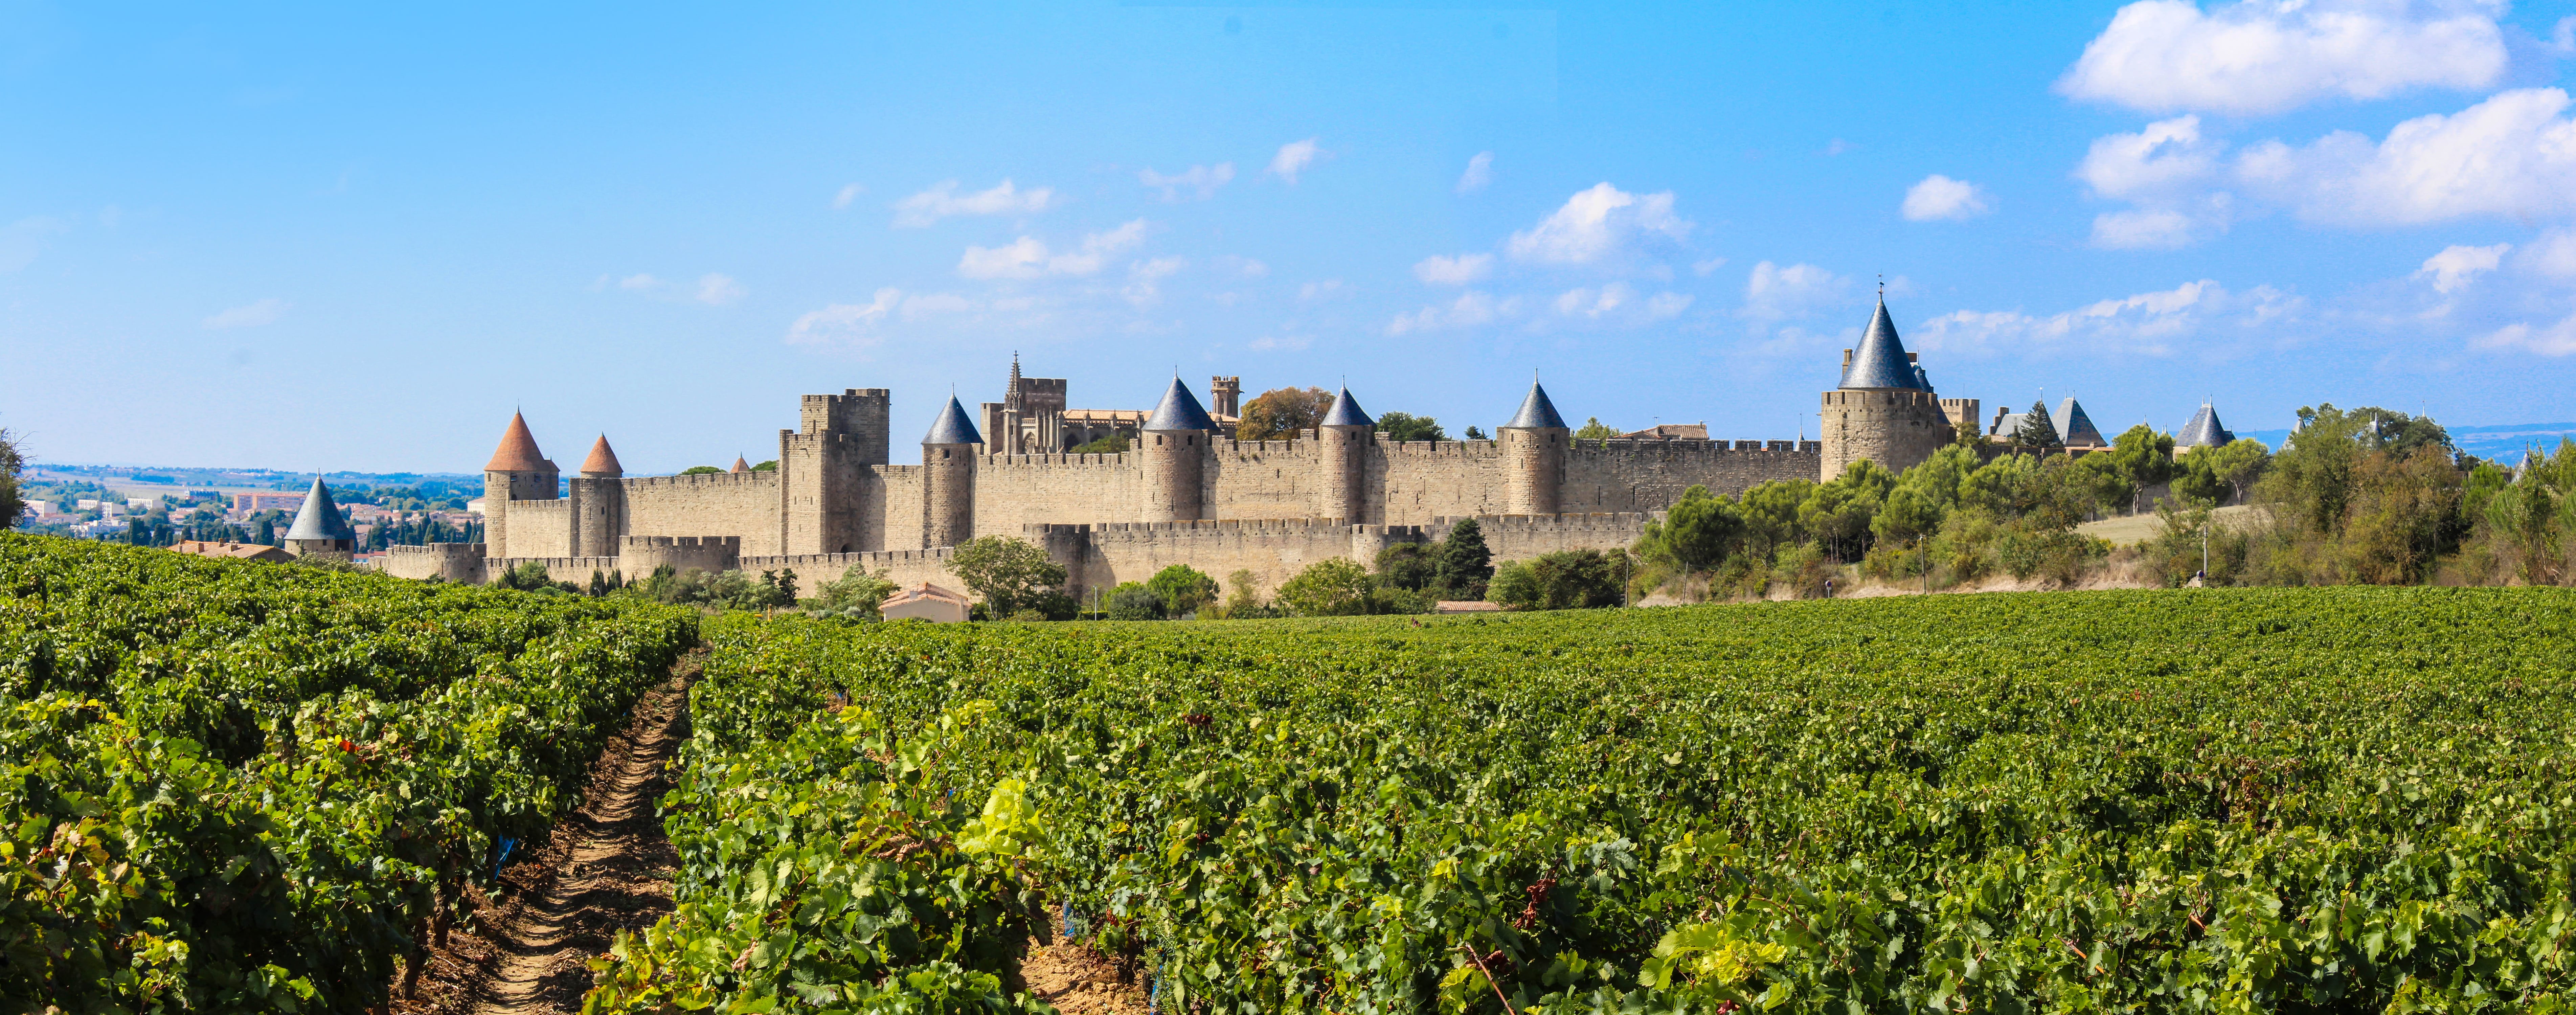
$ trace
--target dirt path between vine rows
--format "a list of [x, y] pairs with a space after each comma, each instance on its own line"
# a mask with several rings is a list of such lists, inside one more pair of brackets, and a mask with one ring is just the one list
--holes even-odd
[[647, 692], [636, 704], [630, 724], [606, 745], [594, 765], [582, 807], [556, 826], [542, 848], [504, 868], [502, 896], [478, 914], [470, 930], [459, 928], [426, 964], [417, 999], [395, 1002], [397, 1015], [447, 1015], [576, 1012], [593, 979], [585, 962], [608, 949], [619, 930], [640, 931], [671, 911], [677, 856], [663, 832], [656, 805], [670, 784], [664, 765], [689, 735], [687, 690], [704, 661], [702, 649], [675, 663], [670, 681]]

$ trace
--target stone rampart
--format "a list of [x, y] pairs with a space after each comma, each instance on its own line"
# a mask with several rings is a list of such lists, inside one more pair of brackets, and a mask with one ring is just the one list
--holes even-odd
[[[548, 581], [571, 583], [586, 589], [593, 573], [605, 578], [618, 575], [621, 561], [619, 557], [591, 556], [558, 556], [553, 557], [502, 558], [485, 561], [487, 574], [494, 579], [526, 563], [535, 562], [545, 567]], [[626, 581], [639, 580], [642, 576], [630, 572], [623, 575]]]
[[485, 583], [485, 543], [437, 543], [417, 546], [390, 546], [379, 565], [383, 573], [397, 577], [420, 579], [438, 578], [452, 582], [479, 584]]
[[[624, 479], [626, 536], [699, 536], [720, 534], [738, 536], [747, 552], [774, 554], [781, 551], [781, 476], [777, 470], [635, 478]], [[514, 523], [513, 550], [522, 545]], [[515, 502], [510, 506], [515, 516], [523, 504]]]
[[738, 536], [627, 536], [620, 539], [620, 555], [611, 559], [629, 581], [643, 580], [661, 566], [669, 566], [676, 572], [695, 570], [714, 572], [739, 569], [744, 539]]
[[[1018, 535], [1025, 525], [1051, 522], [1124, 520], [1139, 517], [1143, 510], [1140, 462], [1136, 454], [978, 455], [973, 530], [976, 535]], [[888, 549], [903, 548], [889, 541]]]
[[740, 559], [740, 568], [748, 572], [794, 571], [799, 597], [813, 597], [821, 585], [837, 581], [853, 570], [869, 573], [884, 572], [888, 579], [906, 587], [927, 582], [963, 593], [964, 585], [949, 568], [953, 556], [950, 548], [822, 554], [750, 556]]

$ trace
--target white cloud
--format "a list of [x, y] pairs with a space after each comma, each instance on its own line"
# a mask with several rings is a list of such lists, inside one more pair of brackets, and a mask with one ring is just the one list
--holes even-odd
[[1270, 272], [1269, 267], [1262, 261], [1250, 258], [1231, 258], [1228, 262], [1233, 266], [1233, 270], [1243, 278], [1251, 279], [1266, 277]]
[[2521, 252], [2515, 259], [2517, 269], [2532, 274], [2561, 281], [2576, 282], [2576, 229], [2561, 227], [2549, 231], [2523, 245]]
[[1768, 321], [1804, 316], [1817, 308], [1846, 300], [1852, 287], [1851, 280], [1811, 264], [1800, 263], [1783, 268], [1766, 259], [1753, 268], [1747, 282], [1744, 311], [1747, 317]]
[[2510, 243], [2482, 247], [2451, 245], [2424, 261], [2416, 276], [2431, 278], [2434, 289], [2441, 294], [2450, 294], [2465, 288], [2479, 275], [2495, 270], [2500, 264], [2504, 255], [2513, 247]]
[[984, 279], [1023, 279], [1047, 276], [1079, 276], [1097, 273], [1106, 258], [1140, 244], [1147, 225], [1144, 219], [1136, 219], [1104, 232], [1087, 234], [1078, 250], [1059, 253], [1051, 252], [1046, 244], [1032, 236], [1023, 236], [1011, 244], [994, 248], [968, 246], [956, 270], [965, 277]]
[[2576, 352], [2576, 315], [2572, 315], [2553, 324], [2538, 328], [2522, 323], [2511, 324], [2474, 340], [2473, 344], [2479, 348], [2519, 350], [2558, 358]]
[[2167, 198], [2204, 185], [2217, 174], [2225, 145], [2203, 137], [2198, 116], [2185, 116], [2151, 123], [2138, 133], [2112, 134], [2095, 140], [2074, 174], [2099, 197], [2128, 200]]
[[620, 289], [632, 292], [657, 292], [667, 288], [669, 284], [648, 273], [638, 273], [620, 279], [618, 283]]
[[1438, 285], [1465, 285], [1479, 280], [1489, 275], [1493, 260], [1491, 254], [1471, 253], [1453, 257], [1434, 255], [1424, 259], [1413, 266], [1413, 273], [1422, 283]]
[[716, 306], [730, 305], [746, 295], [747, 290], [731, 277], [718, 273], [709, 273], [700, 277], [694, 297], [699, 302]]
[[860, 194], [864, 193], [866, 188], [861, 183], [853, 182], [846, 185], [837, 192], [832, 202], [832, 207], [836, 210], [846, 210]]
[[2520, 217], [2563, 214], [2576, 209], [2576, 122], [2561, 116], [2571, 100], [2561, 88], [2507, 90], [2455, 114], [2430, 114], [2399, 123], [2376, 145], [2363, 135], [2341, 130], [2300, 148], [2271, 140], [2248, 148], [2238, 161], [2238, 174], [2252, 189], [2295, 208], [2310, 221], [2348, 225], [2419, 224], [2472, 216]]
[[958, 180], [943, 181], [926, 190], [907, 197], [893, 206], [896, 212], [893, 225], [897, 227], [928, 227], [943, 218], [952, 216], [1033, 213], [1044, 211], [1058, 202], [1052, 187], [1036, 187], [1021, 192], [1010, 179], [1005, 179], [993, 188], [964, 195], [957, 194]]
[[2196, 222], [2191, 216], [2171, 209], [2140, 209], [2099, 214], [2094, 220], [2091, 241], [2095, 246], [2110, 249], [2176, 249], [2188, 245], [2194, 238]]
[[223, 329], [260, 326], [275, 322], [291, 307], [292, 303], [276, 298], [264, 298], [248, 304], [226, 309], [203, 319], [202, 326], [208, 329]]
[[1301, 286], [1299, 297], [1301, 301], [1312, 301], [1346, 294], [1345, 284], [1341, 278], [1307, 282]]
[[1132, 305], [1141, 308], [1160, 301], [1159, 281], [1183, 269], [1186, 262], [1180, 257], [1159, 257], [1131, 263], [1128, 281], [1120, 294]]
[[1471, 193], [1482, 189], [1489, 185], [1492, 179], [1491, 166], [1493, 154], [1486, 150], [1471, 157], [1464, 172], [1455, 185], [1455, 192], [1459, 194]]
[[1990, 195], [1974, 184], [1933, 173], [1908, 189], [1902, 204], [1902, 216], [1910, 221], [1962, 220], [1990, 212], [1992, 204]]
[[2246, 0], [2203, 10], [2189, 0], [2143, 0], [2123, 6], [2056, 86], [2061, 93], [2154, 113], [2195, 110], [2241, 114], [2280, 113], [2324, 98], [2377, 99], [2420, 87], [2481, 88], [2496, 82], [2508, 65], [2508, 53], [2496, 19], [2506, 7], [2502, 0], [2430, 0], [2418, 4], [2385, 0]]
[[1570, 316], [1579, 315], [1597, 319], [1615, 310], [1634, 297], [1633, 290], [1623, 283], [1613, 282], [1597, 290], [1580, 287], [1560, 294], [1553, 303], [1558, 314]]
[[1666, 291], [1658, 293], [1647, 301], [1646, 312], [1649, 319], [1666, 319], [1677, 316], [1689, 307], [1696, 299], [1692, 295]]
[[1248, 348], [1257, 351], [1302, 351], [1311, 345], [1312, 340], [1310, 336], [1290, 335], [1263, 336], [1248, 343]]
[[1673, 214], [1674, 194], [1668, 191], [1640, 196], [1618, 190], [1606, 181], [1572, 196], [1566, 203], [1531, 229], [1512, 234], [1507, 249], [1517, 259], [1549, 263], [1578, 264], [1593, 262], [1621, 251], [1629, 242], [1652, 234], [1678, 241], [1687, 237], [1694, 224]]
[[1487, 293], [1470, 289], [1445, 306], [1426, 306], [1413, 313], [1396, 315], [1385, 331], [1393, 337], [1415, 332], [1474, 327], [1494, 322], [1499, 319], [1518, 316], [1524, 308], [1518, 296], [1500, 300]]
[[1182, 173], [1166, 175], [1149, 168], [1142, 170], [1138, 177], [1145, 186], [1160, 189], [1162, 200], [1172, 202], [1182, 200], [1181, 191], [1189, 190], [1196, 199], [1204, 200], [1212, 197], [1219, 188], [1231, 181], [1236, 171], [1233, 162], [1222, 162], [1213, 166], [1195, 165]]
[[898, 288], [886, 287], [876, 291], [871, 303], [866, 305], [836, 304], [802, 315], [791, 326], [785, 340], [792, 344], [815, 345], [835, 345], [861, 349], [883, 341], [876, 328], [896, 309], [903, 295]]
[[1925, 352], [2037, 354], [2046, 352], [2123, 353], [2162, 357], [2172, 355], [2186, 344], [2234, 343], [2261, 335], [2304, 310], [2305, 301], [2265, 285], [2235, 294], [2211, 280], [2199, 280], [2165, 290], [2100, 301], [2078, 309], [2041, 318], [2016, 311], [1981, 312], [1964, 310], [1941, 316], [1907, 332], [1909, 342]]
[[1701, 277], [1707, 277], [1728, 263], [1728, 259], [1723, 257], [1717, 257], [1694, 262], [1691, 267], [1694, 274]]
[[1292, 186], [1298, 182], [1299, 174], [1311, 165], [1319, 156], [1318, 138], [1310, 138], [1282, 145], [1268, 166], [1268, 172], [1281, 177]]

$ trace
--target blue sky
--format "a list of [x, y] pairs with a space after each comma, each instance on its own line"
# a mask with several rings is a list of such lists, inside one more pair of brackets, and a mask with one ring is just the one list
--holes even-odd
[[1175, 368], [1202, 393], [1209, 374], [1240, 374], [1248, 390], [1348, 382], [1364, 405], [1492, 428], [1538, 370], [1566, 415], [1628, 426], [1706, 420], [1720, 438], [1813, 436], [1813, 413], [1884, 274], [1893, 315], [1943, 395], [2019, 405], [2074, 393], [2100, 425], [2178, 427], [2205, 395], [2237, 429], [2279, 428], [2304, 403], [2387, 404], [2462, 425], [2576, 419], [2576, 122], [2562, 74], [2576, 56], [2576, 3], [1755, 4], [1591, 7], [956, 5], [374, 9], [384, 6], [0, 6], [0, 419], [47, 461], [475, 471], [516, 406], [567, 468], [603, 430], [634, 473], [769, 456], [801, 393], [891, 387], [900, 462], [953, 384], [969, 403], [993, 397], [1015, 349], [1032, 375], [1069, 377], [1076, 407], [1145, 408]]

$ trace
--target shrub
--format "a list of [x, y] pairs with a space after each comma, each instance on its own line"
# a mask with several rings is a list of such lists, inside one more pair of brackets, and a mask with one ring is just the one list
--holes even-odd
[[1113, 588], [1106, 597], [1107, 619], [1130, 621], [1159, 619], [1163, 616], [1161, 600], [1147, 585], [1135, 582], [1125, 582]]
[[1174, 563], [1153, 576], [1144, 586], [1157, 598], [1161, 615], [1177, 618], [1196, 613], [1215, 602], [1220, 594], [1219, 586], [1213, 578], [1186, 565]]
[[1278, 594], [1278, 604], [1298, 616], [1335, 616], [1360, 615], [1369, 612], [1374, 585], [1365, 569], [1347, 558], [1331, 558], [1311, 565], [1283, 585]]

